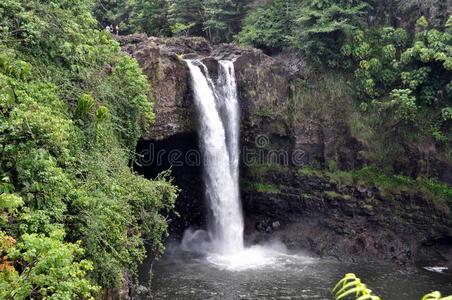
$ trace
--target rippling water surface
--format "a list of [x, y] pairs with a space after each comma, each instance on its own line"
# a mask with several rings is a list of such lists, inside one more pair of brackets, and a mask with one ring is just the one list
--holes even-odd
[[420, 300], [423, 294], [435, 290], [439, 290], [445, 295], [452, 295], [452, 278], [448, 275], [440, 274], [423, 270], [408, 270], [386, 265], [370, 265], [366, 266], [325, 260], [298, 254], [281, 254], [269, 259], [269, 263], [247, 268], [235, 267], [231, 269], [224, 266], [212, 264], [203, 257], [187, 253], [168, 254], [153, 267], [154, 276], [150, 286], [155, 299], [271, 299], [320, 299], [331, 300], [330, 290], [345, 273], [354, 273], [359, 277], [377, 294], [387, 300]]

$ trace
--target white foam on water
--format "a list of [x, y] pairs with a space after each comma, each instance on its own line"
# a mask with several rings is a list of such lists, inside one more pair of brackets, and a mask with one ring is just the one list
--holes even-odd
[[423, 267], [425, 270], [438, 273], [443, 273], [447, 271], [448, 269], [448, 267], [438, 266], [426, 266], [428, 267]]
[[302, 255], [290, 254], [284, 244], [277, 242], [274, 242], [261, 245], [255, 245], [245, 248], [241, 251], [230, 255], [218, 255], [214, 253], [208, 254], [206, 258], [206, 261], [221, 269], [224, 269], [230, 271], [242, 271], [251, 269], [266, 268], [270, 268], [274, 269], [280, 267], [284, 269], [286, 265], [296, 261], [298, 262], [302, 261], [304, 264], [309, 263], [314, 261], [314, 259]]

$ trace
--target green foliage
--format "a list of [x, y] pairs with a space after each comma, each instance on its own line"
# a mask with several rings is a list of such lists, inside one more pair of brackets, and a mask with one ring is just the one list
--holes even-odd
[[24, 205], [22, 198], [18, 196], [13, 194], [3, 193], [4, 194], [0, 194], [0, 226], [4, 225], [8, 222], [10, 217], [17, 216], [19, 212], [18, 208]]
[[452, 27], [452, 16], [449, 16], [449, 18], [447, 20], [445, 27], [448, 28]]
[[417, 105], [416, 107], [415, 97], [411, 96], [412, 91], [409, 89], [394, 89], [390, 94], [392, 100], [390, 104], [398, 107], [396, 109], [397, 118], [404, 120], [411, 121], [415, 119], [416, 115]]
[[243, 190], [248, 191], [252, 191], [266, 193], [279, 193], [280, 191], [278, 187], [274, 185], [262, 182], [250, 182], [245, 180], [242, 182], [243, 188]]
[[412, 194], [421, 194], [426, 198], [440, 205], [452, 205], [452, 188], [446, 184], [440, 183], [435, 179], [429, 178], [423, 178], [413, 179], [406, 176], [387, 173], [382, 169], [375, 166], [368, 166], [358, 170], [350, 171], [324, 171], [306, 166], [297, 170], [297, 174], [311, 176], [324, 177], [337, 184], [349, 185], [372, 186], [377, 187], [383, 194], [398, 194], [405, 192]]
[[13, 194], [2, 193], [4, 194], [0, 194], [0, 208], [3, 209], [7, 209], [9, 213], [10, 211], [11, 213], [10, 209], [15, 209], [24, 204], [22, 199], [18, 196]]
[[91, 16], [90, 12], [91, 6], [91, 1], [27, 1], [7, 0], [0, 3], [0, 19], [2, 19], [2, 32], [0, 42], [8, 44], [14, 44], [20, 51], [58, 60], [62, 63], [75, 63], [79, 58], [90, 59], [90, 55], [82, 55], [85, 51], [94, 49], [95, 45], [89, 42], [90, 38], [96, 34], [91, 28], [95, 25], [95, 21]]
[[[99, 81], [98, 96], [107, 105], [105, 105], [111, 112], [113, 123], [116, 131], [118, 132], [123, 145], [129, 147], [130, 151], [133, 151], [137, 140], [141, 134], [141, 125], [148, 124], [154, 121], [153, 103], [148, 100], [147, 94], [151, 90], [147, 82], [147, 77], [143, 74], [136, 61], [132, 58], [127, 56], [122, 56], [116, 63], [112, 75], [106, 80]], [[123, 99], [129, 99], [124, 102]]]
[[[449, 141], [450, 122], [447, 121], [447, 109], [452, 98], [450, 86], [450, 71], [448, 62], [452, 56], [450, 45], [452, 41], [450, 34], [436, 29], [421, 29], [414, 35], [401, 28], [384, 27], [380, 29], [357, 30], [342, 47], [341, 51], [343, 55], [349, 59], [349, 67], [354, 73], [354, 80], [352, 84], [358, 99], [364, 103], [366, 115], [361, 118], [361, 127], [372, 128], [370, 136], [364, 136], [361, 128], [354, 131], [357, 137], [365, 142], [370, 150], [365, 153], [367, 159], [376, 164], [391, 168], [396, 164], [406, 164], [399, 159], [410, 156], [410, 145], [436, 142], [440, 147], [444, 147]], [[418, 23], [425, 25], [426, 19], [421, 18]], [[427, 28], [419, 25], [418, 28]]]
[[88, 94], [81, 94], [78, 99], [78, 101], [75, 110], [75, 114], [80, 117], [82, 118], [86, 118], [90, 113], [94, 105], [94, 100], [92, 96]]
[[361, 0], [347, 1], [310, 0], [306, 1], [292, 0], [288, 1], [276, 0], [266, 6], [250, 11], [244, 20], [242, 30], [236, 38], [241, 44], [247, 44], [273, 51], [278, 51], [293, 45], [318, 62], [326, 59], [326, 63], [332, 66], [340, 65], [341, 58], [339, 52], [341, 41], [355, 29], [364, 22], [365, 13], [369, 7], [367, 3]]
[[258, 116], [263, 117], [269, 118], [273, 116], [273, 111], [270, 109], [261, 109], [263, 110], [259, 110], [257, 113]]
[[[355, 73], [357, 92], [362, 98], [369, 97], [374, 98], [383, 97], [393, 89], [405, 87], [410, 88], [416, 95], [420, 104], [431, 104], [438, 94], [444, 93], [444, 89], [448, 83], [447, 78], [448, 64], [451, 54], [449, 45], [452, 41], [450, 34], [433, 29], [419, 32], [411, 43], [409, 42], [408, 33], [402, 29], [395, 29], [387, 27], [380, 30], [356, 31], [350, 40], [342, 46], [342, 55], [351, 58], [351, 64], [355, 66]], [[371, 86], [365, 83], [370, 81], [375, 83]], [[449, 96], [446, 91], [445, 98]]]
[[452, 188], [445, 184], [440, 184], [434, 179], [430, 179], [420, 178], [416, 180], [406, 176], [390, 174], [385, 173], [384, 171], [374, 166], [370, 166], [356, 171], [348, 172], [349, 176], [351, 176], [356, 183], [365, 185], [367, 184], [374, 185], [380, 188], [382, 191], [394, 193], [399, 193], [402, 191], [407, 191], [411, 193], [416, 192], [422, 193], [427, 198], [441, 202], [445, 201], [450, 205], [452, 202]]
[[96, 111], [95, 116], [95, 121], [98, 125], [99, 124], [103, 123], [107, 121], [109, 116], [109, 111], [107, 107], [103, 106], [99, 106]]
[[326, 191], [324, 194], [329, 197], [331, 198], [335, 198], [341, 200], [348, 200], [352, 199], [352, 196], [348, 195], [340, 194], [334, 191]]
[[[0, 298], [5, 299], [45, 298], [50, 299], [95, 299], [91, 297], [99, 290], [99, 287], [92, 285], [89, 280], [85, 279], [87, 271], [91, 271], [93, 268], [92, 263], [86, 260], [80, 259], [83, 254], [84, 250], [80, 247], [80, 243], [67, 243], [63, 241], [65, 233], [61, 230], [56, 230], [51, 232], [48, 236], [41, 234], [25, 234], [21, 236], [21, 242], [17, 243], [9, 244], [9, 247], [0, 247], [2, 254], [19, 266], [20, 272], [13, 268], [6, 268], [0, 274]], [[4, 241], [6, 237], [3, 234], [0, 238]]]
[[96, 0], [94, 3], [93, 14], [99, 22], [104, 28], [108, 25], [119, 26], [120, 34], [143, 33], [143, 32], [155, 36], [166, 35], [170, 34], [168, 20], [168, 2], [165, 0], [107, 0]]
[[416, 26], [419, 27], [424, 28], [422, 27], [427, 27], [429, 25], [427, 19], [426, 20], [425, 16], [421, 16], [416, 22]]
[[[344, 38], [351, 35], [353, 31], [363, 24], [365, 19], [366, 13], [369, 7], [368, 3], [362, 0], [344, 1], [318, 0], [312, 0], [308, 1], [303, 1], [296, 14], [296, 24], [293, 35], [294, 43], [298, 48], [307, 53], [317, 62], [324, 60], [330, 66], [334, 67], [341, 64], [341, 58], [338, 54]], [[368, 51], [365, 48], [361, 51]]]
[[108, 32], [95, 30], [95, 22], [90, 13], [91, 1], [42, 1], [8, 0], [0, 3], [0, 16], [2, 20], [0, 40], [0, 227], [3, 243], [10, 246], [1, 249], [9, 259], [0, 263], [7, 267], [0, 270], [0, 295], [7, 298], [18, 292], [16, 299], [43, 297], [54, 299], [72, 299], [98, 297], [98, 285], [103, 288], [119, 286], [124, 268], [128, 267], [133, 274], [145, 255], [144, 240], [149, 242], [157, 255], [162, 251], [161, 239], [166, 235], [167, 225], [165, 214], [172, 209], [178, 191], [165, 174], [151, 181], [135, 174], [129, 166], [137, 140], [141, 134], [141, 125], [153, 120], [152, 104], [148, 100], [149, 85], [136, 61], [121, 54], [118, 44], [111, 40]]
[[442, 297], [440, 292], [436, 291], [434, 291], [434, 292], [424, 295], [422, 299], [420, 300], [452, 300], [452, 296]]
[[333, 289], [332, 292], [336, 300], [342, 299], [346, 299], [347, 296], [352, 296], [358, 300], [382, 300], [377, 296], [373, 295], [372, 290], [368, 289], [366, 285], [362, 283], [360, 279], [356, 277], [356, 275], [352, 273], [347, 273], [344, 278], [339, 281]]
[[445, 121], [447, 121], [452, 120], [452, 107], [446, 107], [441, 110], [442, 119]]
[[[366, 285], [361, 282], [360, 278], [356, 277], [356, 275], [352, 273], [348, 273], [339, 281], [333, 289], [332, 293], [335, 297], [336, 300], [343, 299], [369, 300], [380, 300], [381, 298], [377, 296], [373, 295], [372, 290], [368, 289]], [[436, 291], [425, 295], [421, 300], [452, 300], [452, 296], [442, 297], [440, 292]]]
[[291, 4], [294, 1], [286, 1], [276, 0], [266, 7], [261, 7], [250, 11], [243, 21], [242, 29], [236, 38], [239, 43], [265, 49], [269, 51], [277, 51], [289, 46], [289, 38], [293, 21], [293, 16], [292, 16], [294, 9]]
[[195, 23], [185, 24], [177, 23], [171, 26], [170, 25], [171, 32], [176, 35], [180, 35], [182, 33], [185, 35], [183, 36], [188, 36], [189, 30], [197, 24]]

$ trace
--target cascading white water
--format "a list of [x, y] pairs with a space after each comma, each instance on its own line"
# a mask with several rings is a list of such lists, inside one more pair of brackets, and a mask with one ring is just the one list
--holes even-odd
[[[234, 66], [231, 61], [220, 61], [220, 75], [219, 73], [218, 83], [221, 96], [218, 100], [219, 100], [221, 114], [225, 123], [227, 144], [231, 162], [231, 173], [236, 186], [237, 187], [236, 192], [238, 193], [239, 167], [239, 124], [240, 122], [238, 97], [237, 92], [237, 88], [235, 76]], [[239, 198], [238, 194], [237, 198]]]
[[274, 263], [277, 257], [285, 256], [286, 251], [285, 246], [278, 242], [262, 245], [257, 245], [245, 248], [243, 238], [244, 224], [239, 193], [239, 108], [236, 83], [233, 64], [229, 61], [219, 61], [218, 79], [214, 82], [211, 78], [205, 65], [198, 61], [186, 60], [190, 71], [195, 106], [198, 114], [200, 143], [204, 164], [204, 181], [207, 201], [211, 214], [207, 231], [189, 229], [185, 232], [180, 246], [183, 251], [198, 252], [205, 254], [208, 261], [222, 268], [233, 270], [240, 270], [258, 267]]
[[[231, 61], [220, 61], [218, 79], [216, 85], [210, 77], [207, 68], [199, 61], [186, 60], [191, 74], [195, 106], [197, 110], [199, 121], [199, 135], [204, 164], [204, 181], [207, 201], [211, 212], [208, 231], [208, 251], [222, 255], [230, 255], [243, 251], [243, 219], [239, 194], [238, 180], [239, 174], [238, 168], [239, 164], [239, 107], [237, 97], [237, 90], [233, 65]], [[196, 244], [201, 232], [187, 232], [182, 243], [189, 244], [191, 240]]]

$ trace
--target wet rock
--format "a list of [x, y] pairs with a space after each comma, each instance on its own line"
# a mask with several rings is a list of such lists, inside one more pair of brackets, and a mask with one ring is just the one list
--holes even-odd
[[[450, 265], [452, 261], [452, 215], [450, 211], [438, 206], [419, 195], [404, 193], [396, 200], [399, 195], [382, 194], [374, 187], [368, 187], [336, 184], [327, 186], [323, 177], [312, 175], [299, 175], [285, 171], [281, 172], [279, 184], [281, 192], [269, 194], [260, 192], [258, 198], [256, 192], [244, 191], [242, 195], [243, 204], [246, 215], [260, 220], [258, 231], [265, 232], [268, 237], [277, 237], [290, 247], [306, 249], [323, 257], [333, 257], [339, 260], [356, 262], [363, 261], [384, 261], [402, 265], [422, 264], [427, 265]], [[272, 182], [275, 171], [259, 173], [259, 181], [264, 182]], [[284, 220], [284, 225], [276, 232], [269, 220], [273, 219]], [[417, 203], [412, 209], [404, 203]], [[254, 180], [252, 176], [246, 180]]]
[[263, 219], [265, 220], [258, 221], [255, 226], [255, 227], [258, 232], [267, 233], [272, 233], [280, 229], [281, 225], [279, 221], [273, 221], [269, 219]]
[[291, 51], [286, 51], [279, 53], [273, 57], [285, 65], [291, 73], [291, 74], [298, 75], [303, 75], [303, 70], [307, 67], [306, 58], [299, 51], [293, 50], [289, 50]]
[[212, 57], [206, 57], [201, 60], [202, 62], [207, 68], [209, 72], [209, 74], [214, 81], [216, 81], [218, 77], [219, 65], [219, 64], [218, 60]]
[[142, 286], [144, 285], [140, 285], [138, 286], [137, 286], [134, 293], [131, 298], [131, 300], [135, 300], [148, 299], [152, 298], [152, 294], [151, 289], [150, 287]]

